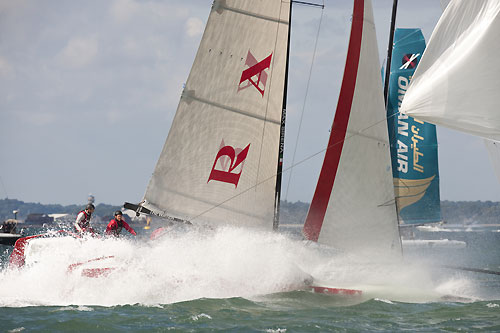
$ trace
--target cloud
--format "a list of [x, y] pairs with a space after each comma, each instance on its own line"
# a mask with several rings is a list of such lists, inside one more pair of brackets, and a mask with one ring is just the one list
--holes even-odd
[[89, 65], [94, 60], [98, 53], [98, 42], [96, 38], [90, 37], [72, 37], [66, 45], [58, 55], [57, 58], [60, 63], [65, 66], [71, 68], [80, 68]]
[[195, 37], [203, 33], [204, 27], [204, 22], [200, 19], [196, 17], [190, 17], [185, 24], [186, 34], [191, 37]]

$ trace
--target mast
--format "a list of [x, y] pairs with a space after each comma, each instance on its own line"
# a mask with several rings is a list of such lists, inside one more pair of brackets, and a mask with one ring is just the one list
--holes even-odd
[[[393, 5], [392, 10], [390, 31], [389, 38], [389, 43], [388, 48], [386, 70], [385, 74], [384, 87], [384, 103], [386, 110], [387, 115], [387, 108], [388, 92], [390, 77], [391, 65], [393, 48], [394, 38], [397, 7], [398, 0], [393, 0]], [[398, 202], [397, 193], [394, 188], [394, 201], [396, 213], [397, 224], [398, 228], [397, 229], [399, 238], [401, 253], [402, 255], [403, 251], [401, 236], [401, 232], [400, 228], [401, 224], [399, 213], [400, 209], [398, 206]]]
[[283, 161], [284, 149], [285, 127], [286, 114], [287, 96], [288, 79], [289, 65], [290, 43], [291, 28], [292, 10], [292, 0], [290, 0], [288, 32], [286, 59], [284, 82], [284, 89], [282, 107], [282, 112], [280, 130], [280, 137], [278, 153], [278, 160], [276, 178], [275, 199], [274, 206], [273, 229], [275, 231], [277, 231], [279, 226], [279, 219], [280, 205]]
[[385, 76], [384, 87], [384, 98], [385, 104], [387, 107], [387, 99], [389, 82], [391, 65], [392, 56], [393, 42], [395, 27], [395, 26], [397, 7], [398, 0], [394, 0], [393, 3], [390, 32], [389, 37], [389, 43], [388, 47], [387, 60]]

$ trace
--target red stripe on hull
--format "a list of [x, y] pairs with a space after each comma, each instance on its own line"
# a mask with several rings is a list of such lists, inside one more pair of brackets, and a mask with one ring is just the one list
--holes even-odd
[[20, 268], [24, 266], [25, 262], [25, 256], [24, 252], [27, 244], [30, 239], [36, 238], [44, 236], [44, 234], [38, 234], [40, 235], [35, 235], [21, 238], [16, 241], [13, 251], [10, 256], [9, 263], [9, 267], [12, 268]]
[[99, 268], [83, 269], [81, 275], [87, 277], [92, 278], [107, 277], [112, 271], [116, 269], [117, 268], [112, 267], [108, 267], [106, 268]]
[[352, 25], [345, 69], [336, 112], [323, 164], [316, 189], [308, 213], [303, 229], [303, 233], [306, 238], [313, 241], [317, 241], [319, 236], [334, 183], [347, 130], [356, 82], [361, 46], [363, 26], [364, 6], [364, 0], [355, 0], [354, 3]]
[[[46, 234], [41, 234], [24, 237], [17, 240], [14, 246], [13, 252], [11, 253], [9, 261], [9, 268], [20, 268], [24, 266], [25, 262], [25, 250], [27, 245], [31, 239], [36, 238], [50, 236], [54, 236], [54, 234], [48, 233], [44, 233]], [[59, 230], [56, 234], [67, 234], [76, 238], [80, 238], [80, 236], [71, 232], [63, 230]]]
[[350, 289], [336, 288], [322, 287], [316, 286], [312, 286], [312, 291], [316, 293], [328, 294], [337, 295], [350, 295], [354, 296], [363, 294], [361, 290]]

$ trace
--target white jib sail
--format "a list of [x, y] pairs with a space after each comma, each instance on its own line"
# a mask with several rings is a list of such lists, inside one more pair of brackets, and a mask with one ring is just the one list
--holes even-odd
[[[318, 242], [353, 253], [358, 253], [383, 260], [401, 255], [401, 248], [396, 211], [387, 124], [385, 111], [376, 37], [371, 1], [367, 0], [363, 5], [363, 1], [355, 1], [351, 37], [344, 76], [331, 136], [338, 136], [334, 139], [330, 138], [329, 150], [335, 151], [340, 142], [344, 142], [341, 152], [335, 152], [331, 155], [339, 154], [337, 171], [331, 184], [331, 193], [326, 205], [316, 203], [323, 201], [330, 191], [323, 186], [330, 181], [334, 166], [327, 151], [319, 180], [304, 229], [305, 236], [312, 240], [316, 231]], [[342, 124], [348, 121], [345, 139], [342, 139]], [[352, 94], [352, 101], [350, 106], [345, 96]], [[359, 59], [355, 65], [350, 58], [355, 58], [359, 53]], [[318, 218], [321, 214], [321, 209], [325, 209], [324, 219]]]
[[500, 67], [496, 65], [500, 47], [500, 0], [457, 0], [450, 3], [440, 19], [432, 35], [401, 106], [401, 112], [422, 120], [479, 136], [500, 141], [500, 114], [498, 104], [498, 93], [500, 89]]
[[289, 1], [276, 0], [256, 1], [228, 0], [215, 0], [201, 42], [162, 152], [146, 191], [142, 205], [158, 214], [220, 224], [226, 223], [250, 226], [265, 226], [272, 227], [274, 198], [283, 94], [288, 31]]

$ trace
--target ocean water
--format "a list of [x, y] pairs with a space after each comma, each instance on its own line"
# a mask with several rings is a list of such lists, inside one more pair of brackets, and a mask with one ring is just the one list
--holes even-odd
[[[441, 246], [405, 248], [405, 260], [390, 265], [363, 262], [354, 257], [306, 243], [292, 233], [265, 233], [233, 228], [170, 231], [157, 241], [149, 241], [147, 232], [142, 230], [138, 238], [102, 239], [93, 238], [80, 240], [67, 237], [43, 239], [29, 246], [27, 265], [22, 269], [11, 269], [7, 265], [11, 247], [2, 247], [0, 278], [0, 332], [38, 331], [183, 331], [280, 332], [371, 331], [500, 331], [500, 276], [448, 268], [443, 266], [470, 267], [500, 272], [500, 228], [468, 228], [457, 227], [419, 231], [417, 237], [423, 239], [450, 239], [465, 241], [467, 246], [458, 248]], [[311, 277], [329, 286], [363, 290], [358, 296], [315, 294], [303, 283]], [[85, 272], [98, 272], [96, 277], [88, 276]]]

